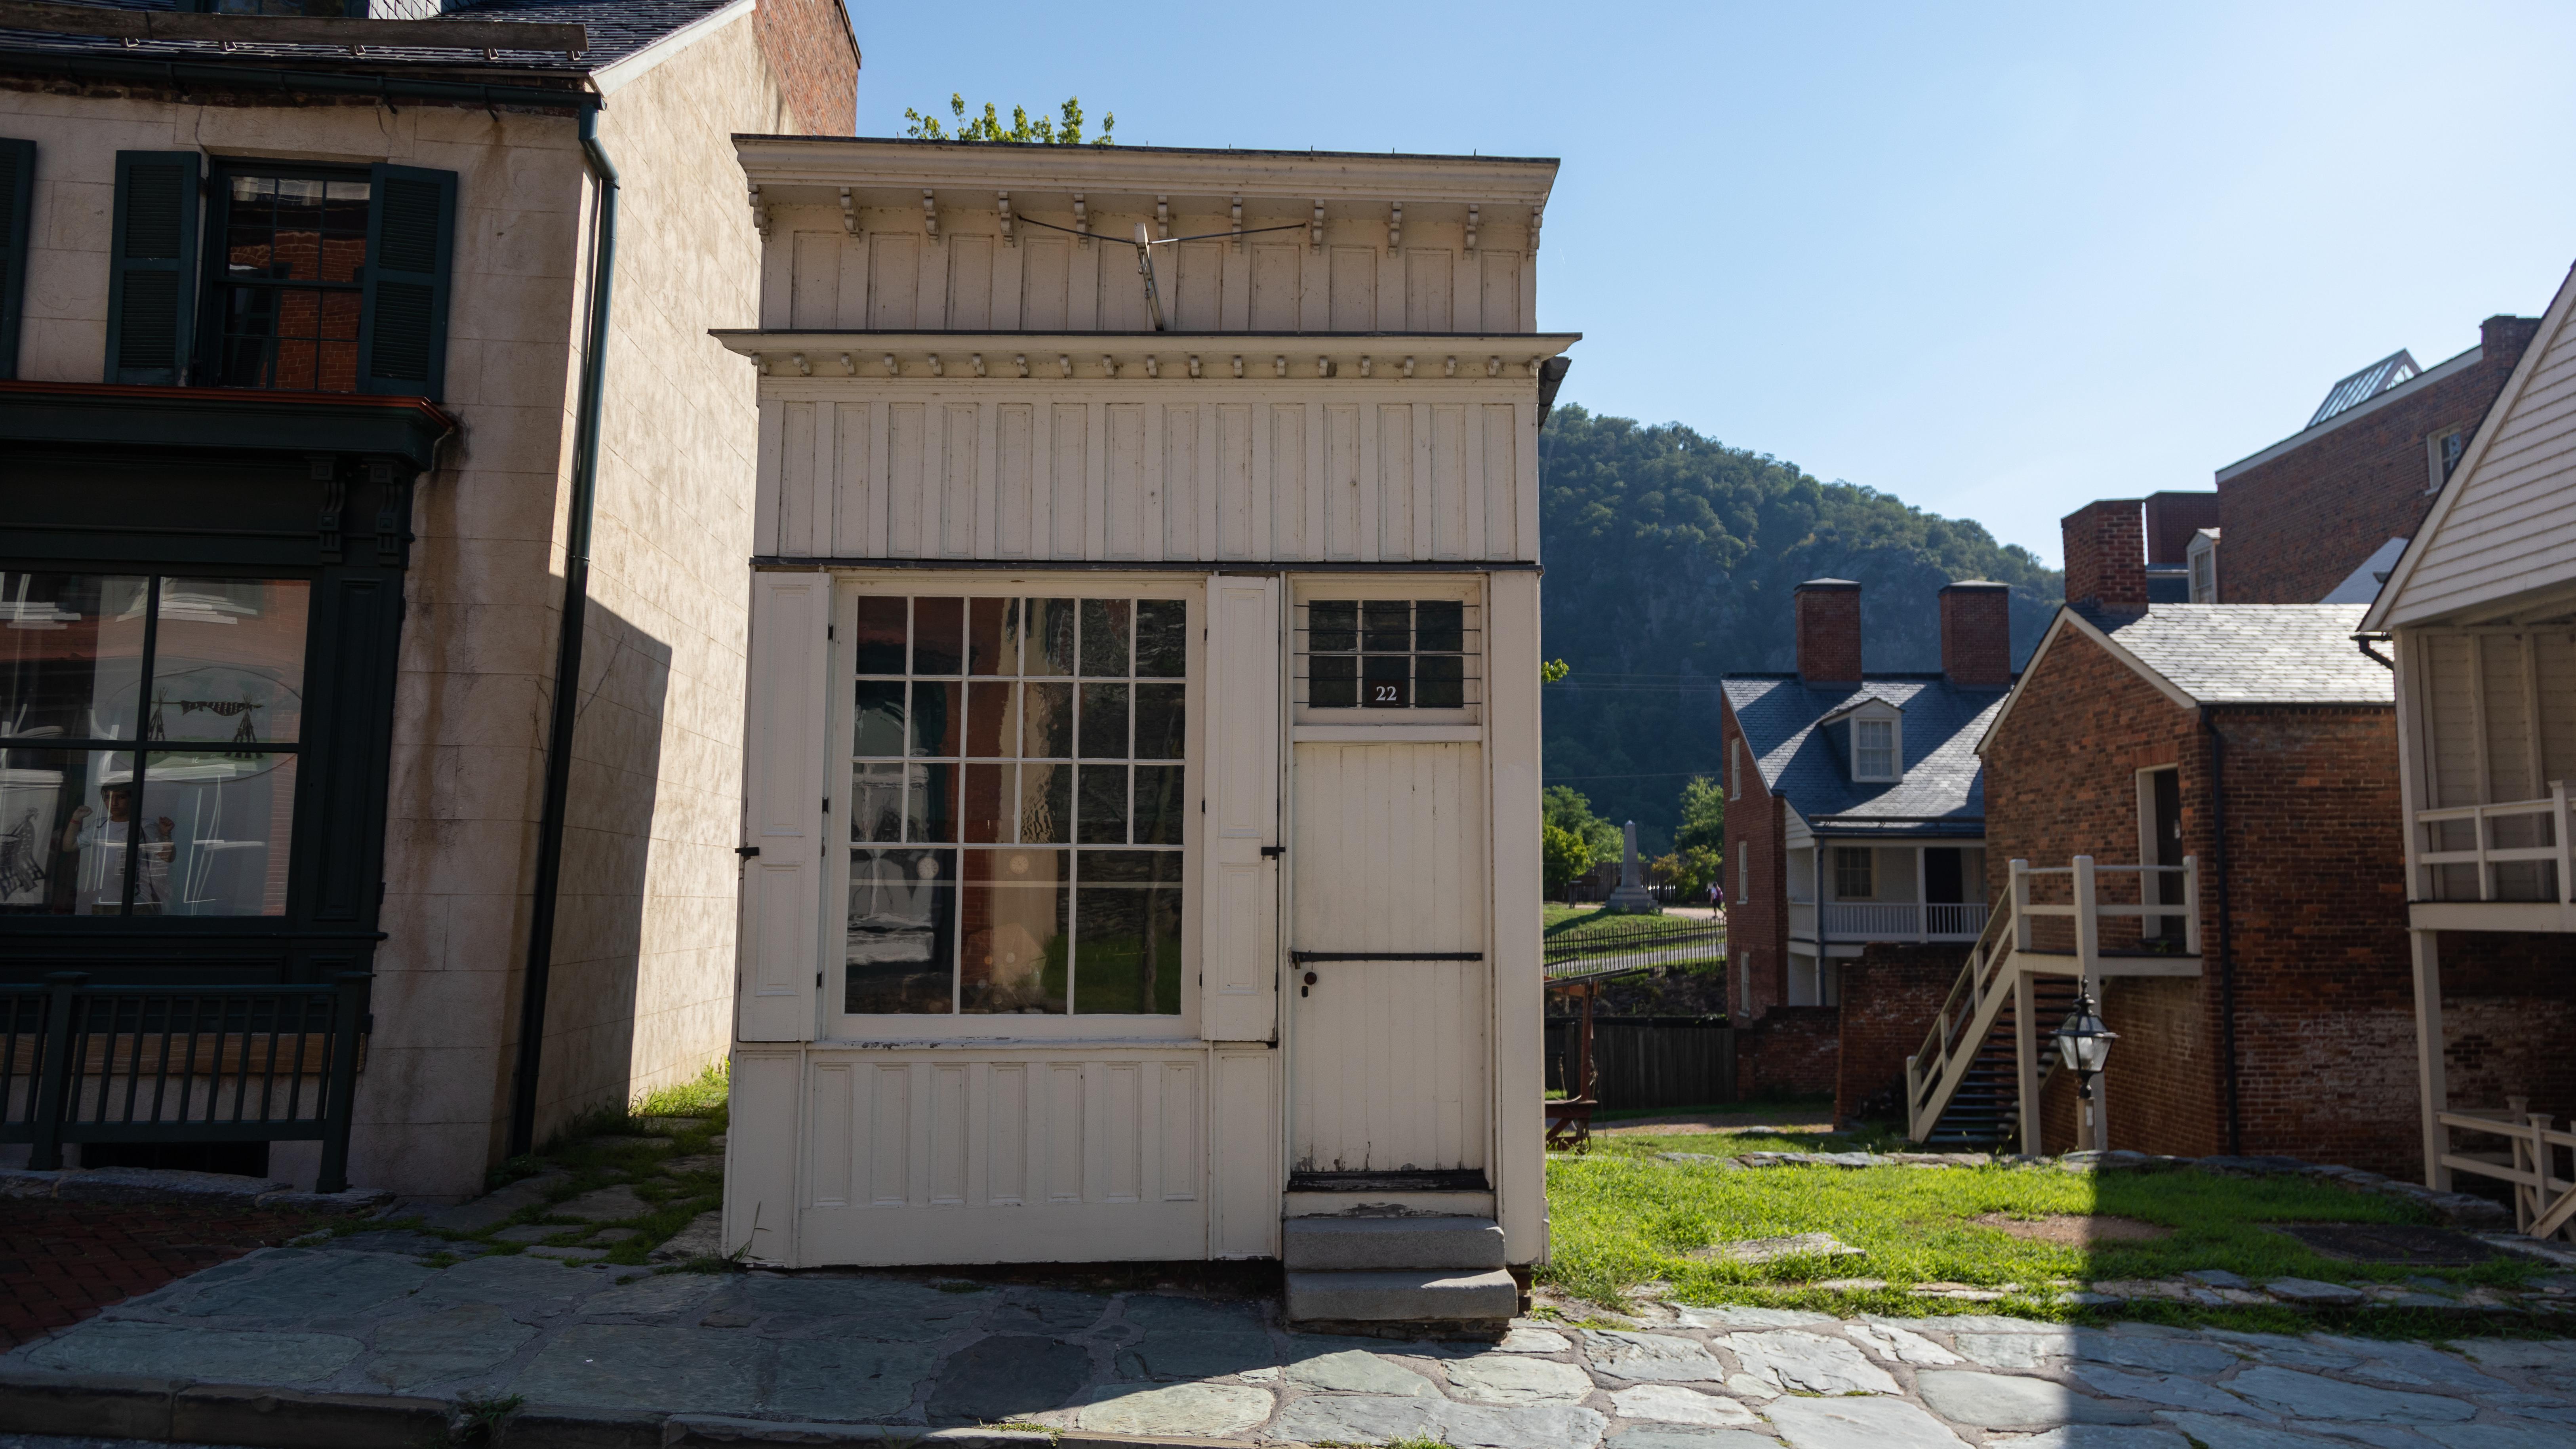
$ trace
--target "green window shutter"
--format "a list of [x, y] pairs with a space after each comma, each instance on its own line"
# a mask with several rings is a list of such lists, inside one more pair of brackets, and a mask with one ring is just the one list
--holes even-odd
[[457, 193], [456, 173], [380, 164], [371, 168], [372, 187], [364, 303], [359, 340], [360, 392], [441, 398]]
[[106, 379], [113, 383], [176, 385], [186, 380], [192, 341], [196, 284], [200, 159], [197, 152], [120, 152], [116, 156]]
[[14, 379], [17, 375], [18, 342], [23, 312], [24, 281], [29, 240], [35, 148], [30, 140], [0, 138], [0, 379]]

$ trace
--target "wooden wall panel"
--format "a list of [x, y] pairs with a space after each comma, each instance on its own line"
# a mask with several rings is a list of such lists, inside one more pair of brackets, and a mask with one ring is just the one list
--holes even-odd
[[1217, 404], [1212, 410], [1216, 425], [1212, 478], [1216, 507], [1215, 557], [1236, 560], [1254, 558], [1261, 545], [1256, 542], [1254, 528], [1257, 495], [1253, 469], [1253, 408], [1246, 404]]
[[1382, 405], [1376, 408], [1376, 480], [1380, 511], [1378, 537], [1380, 557], [1392, 559], [1412, 559], [1420, 556], [1414, 552], [1414, 517], [1412, 487], [1413, 435], [1413, 407], [1402, 405]]
[[927, 405], [920, 403], [896, 403], [889, 407], [886, 475], [889, 501], [888, 552], [891, 557], [915, 557], [925, 553], [924, 513], [935, 500], [926, 486], [924, 468], [928, 445]]
[[996, 248], [992, 236], [961, 235], [946, 244], [948, 271], [948, 301], [946, 326], [959, 330], [985, 330], [994, 326], [995, 260]]
[[1162, 407], [1164, 415], [1161, 479], [1163, 510], [1162, 558], [1185, 559], [1208, 557], [1201, 547], [1200, 520], [1199, 453], [1202, 413], [1197, 406], [1173, 404]]
[[869, 237], [869, 286], [868, 327], [883, 330], [907, 330], [927, 324], [918, 307], [921, 244], [916, 237], [900, 234], [878, 233]]
[[1183, 331], [1218, 331], [1224, 327], [1225, 242], [1182, 242], [1176, 249], [1179, 253], [1174, 297], [1166, 300], [1174, 328]]
[[1069, 238], [1049, 236], [1025, 240], [1019, 249], [1023, 254], [1022, 302], [1022, 329], [1036, 331], [1063, 330], [1071, 325], [1068, 303], [1073, 240]]
[[1487, 334], [1531, 330], [1523, 323], [1520, 313], [1522, 258], [1518, 253], [1485, 251], [1480, 254], [1482, 290], [1478, 330]]
[[996, 489], [995, 552], [1003, 558], [1029, 557], [1033, 550], [1033, 486], [1034, 406], [1027, 403], [1007, 403], [996, 406], [996, 446], [994, 462]]
[[1469, 548], [1469, 499], [1466, 486], [1465, 457], [1466, 409], [1458, 405], [1424, 407], [1430, 418], [1424, 466], [1429, 496], [1432, 531], [1428, 557], [1441, 560], [1458, 560], [1481, 556], [1481, 550]]
[[1252, 245], [1250, 327], [1257, 332], [1292, 332], [1300, 329], [1300, 290], [1302, 270], [1302, 248], [1289, 244]]
[[1153, 558], [1161, 551], [1145, 534], [1151, 484], [1146, 405], [1140, 403], [1111, 404], [1106, 408], [1107, 456], [1106, 488], [1107, 516], [1107, 558]]
[[941, 516], [937, 552], [950, 558], [978, 554], [975, 526], [979, 470], [981, 409], [964, 403], [943, 406], [944, 435], [941, 441]]
[[1334, 332], [1371, 332], [1379, 330], [1377, 311], [1378, 269], [1377, 248], [1337, 246], [1329, 249], [1329, 309], [1326, 328]]
[[1452, 299], [1456, 270], [1453, 252], [1445, 248], [1411, 248], [1405, 252], [1405, 330], [1413, 332], [1449, 332], [1453, 330]]
[[1051, 461], [1048, 490], [1052, 527], [1049, 559], [1079, 559], [1085, 557], [1085, 533], [1090, 453], [1088, 440], [1089, 406], [1077, 402], [1052, 406]]

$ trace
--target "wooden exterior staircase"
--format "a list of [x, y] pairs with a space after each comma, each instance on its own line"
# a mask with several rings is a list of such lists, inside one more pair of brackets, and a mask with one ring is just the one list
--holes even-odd
[[[1908, 1135], [1917, 1142], [1962, 1148], [2003, 1146], [2016, 1140], [2024, 1153], [2039, 1152], [2039, 1092], [2052, 1068], [2050, 1035], [2082, 990], [2110, 976], [2198, 976], [2201, 972], [2197, 860], [2187, 855], [2180, 866], [2100, 866], [2089, 856], [2076, 856], [2068, 867], [2035, 869], [2025, 859], [2011, 861], [2011, 891], [1990, 917], [1918, 1052], [1906, 1060]], [[2104, 951], [2099, 942], [2102, 917], [2182, 919], [2181, 950]], [[2073, 920], [2074, 950], [2038, 950], [2033, 926], [2052, 916]], [[2097, 887], [2100, 874], [2139, 874], [2138, 902], [2102, 901]], [[2061, 905], [2031, 900], [2036, 878], [2068, 876], [2072, 899]], [[2179, 876], [2181, 900], [2145, 903], [2148, 876]]]

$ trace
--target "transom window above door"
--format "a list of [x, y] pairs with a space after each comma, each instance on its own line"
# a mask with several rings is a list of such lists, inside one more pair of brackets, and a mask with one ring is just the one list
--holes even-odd
[[840, 1009], [847, 1014], [1176, 1015], [1181, 1011], [1183, 850], [1186, 821], [1188, 606], [1182, 599], [866, 596], [854, 600], [847, 949]]
[[1331, 585], [1320, 584], [1295, 606], [1295, 701], [1301, 719], [1332, 719], [1338, 711], [1353, 711], [1348, 718], [1381, 722], [1410, 719], [1469, 721], [1481, 699], [1481, 631], [1478, 605], [1461, 597], [1329, 597]]

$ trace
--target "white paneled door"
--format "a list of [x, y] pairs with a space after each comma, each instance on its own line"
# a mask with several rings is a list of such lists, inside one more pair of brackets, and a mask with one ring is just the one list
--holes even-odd
[[1300, 1174], [1483, 1170], [1487, 1164], [1490, 961], [1430, 958], [1486, 952], [1487, 853], [1483, 756], [1476, 743], [1303, 743], [1294, 747], [1293, 948], [1302, 953], [1348, 953], [1404, 958], [1294, 963], [1288, 982], [1292, 1171]]

